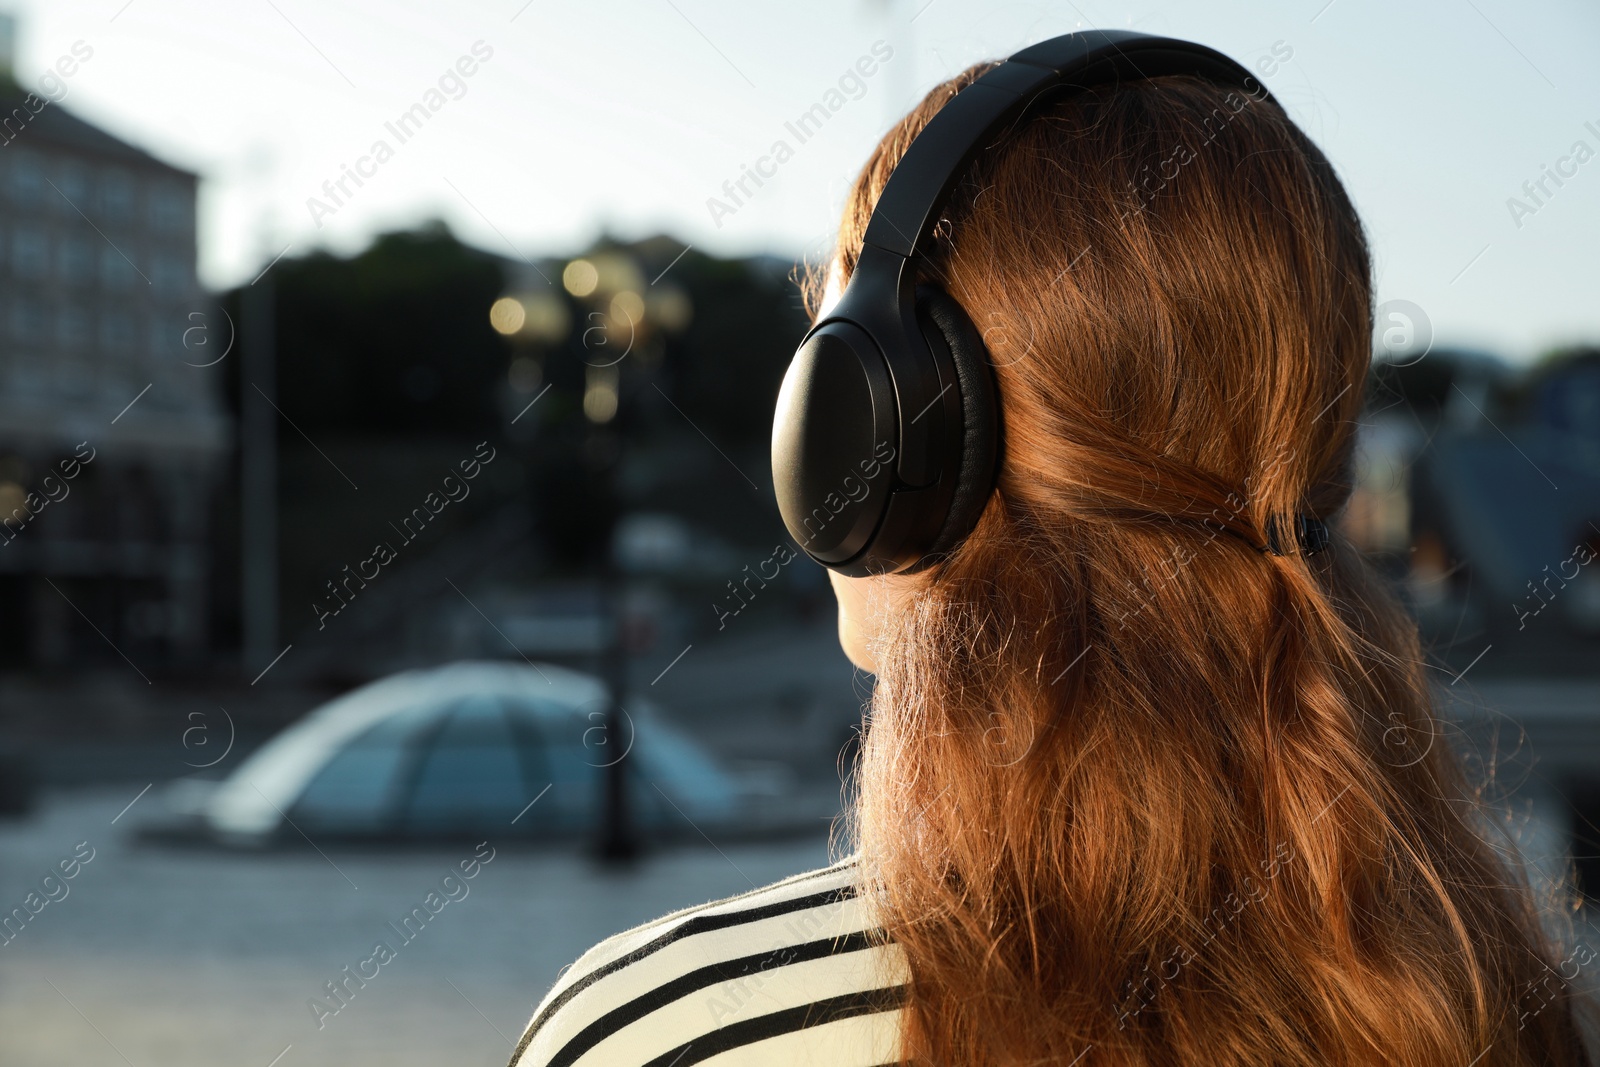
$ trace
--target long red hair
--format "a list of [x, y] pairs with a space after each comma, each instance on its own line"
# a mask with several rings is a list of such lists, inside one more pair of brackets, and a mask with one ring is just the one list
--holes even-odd
[[[1298, 513], [1334, 522], [1350, 491], [1352, 447], [1371, 350], [1369, 256], [1360, 221], [1325, 157], [1277, 106], [1194, 79], [1172, 77], [1096, 91], [1051, 104], [986, 150], [946, 206], [926, 272], [971, 314], [994, 360], [1005, 425], [999, 485], [971, 536], [936, 568], [905, 614], [885, 621], [851, 828], [884, 930], [904, 948], [913, 979], [902, 1053], [908, 1063], [963, 1067], [997, 1064], [1387, 1064], [1471, 1066], [1584, 1063], [1571, 979], [1581, 964], [1544, 931], [1526, 874], [1470, 788], [1435, 716], [1415, 627], [1361, 554], [1338, 536], [1318, 554], [1260, 552], [1273, 528], [1288, 534]], [[849, 277], [874, 203], [911, 138], [983, 65], [939, 86], [881, 140], [848, 197], [834, 268]]]

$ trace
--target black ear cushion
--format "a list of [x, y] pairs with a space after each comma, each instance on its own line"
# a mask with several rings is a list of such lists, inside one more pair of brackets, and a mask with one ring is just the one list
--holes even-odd
[[997, 390], [987, 352], [978, 331], [965, 311], [953, 298], [937, 287], [922, 285], [916, 291], [918, 318], [929, 346], [939, 345], [948, 352], [955, 367], [963, 417], [961, 451], [954, 494], [945, 520], [927, 552], [930, 557], [945, 553], [957, 546], [975, 526], [993, 489], [1000, 453], [1000, 423]]

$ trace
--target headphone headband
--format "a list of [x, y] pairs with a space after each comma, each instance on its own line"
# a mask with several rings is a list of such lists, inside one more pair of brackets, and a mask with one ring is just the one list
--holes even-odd
[[1044, 93], [1183, 74], [1199, 76], [1220, 84], [1237, 86], [1259, 100], [1271, 99], [1263, 86], [1249, 71], [1220, 53], [1197, 44], [1130, 31], [1082, 31], [1048, 40], [1019, 51], [960, 91], [939, 110], [915, 138], [895, 168], [876, 205], [863, 242], [904, 257], [916, 256], [938, 218], [938, 209], [979, 151], [986, 147], [991, 133], [1013, 122]]
[[1000, 410], [991, 366], [980, 335], [957, 302], [919, 278], [922, 256], [945, 201], [974, 159], [1004, 127], [1024, 121], [1033, 104], [1069, 91], [1169, 75], [1193, 75], [1242, 90], [1256, 100], [1271, 100], [1258, 80], [1232, 59], [1201, 45], [1126, 31], [1083, 31], [1041, 42], [1017, 53], [972, 82], [944, 104], [908, 146], [875, 205], [852, 276], [839, 300], [807, 333], [791, 362], [779, 394], [772, 441], [774, 483], [780, 511], [791, 537], [815, 562], [851, 576], [917, 570], [955, 547], [970, 532], [993, 489], [1000, 451]]

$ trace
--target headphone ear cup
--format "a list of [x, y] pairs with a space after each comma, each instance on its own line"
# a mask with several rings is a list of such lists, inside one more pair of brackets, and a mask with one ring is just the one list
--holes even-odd
[[1001, 429], [997, 388], [987, 351], [980, 334], [963, 308], [949, 295], [935, 286], [923, 285], [916, 288], [917, 318], [927, 343], [948, 353], [955, 369], [961, 403], [962, 425], [951, 430], [960, 434], [960, 452], [954, 492], [944, 523], [928, 549], [928, 556], [942, 555], [955, 548], [973, 530], [993, 490], [1001, 451]]

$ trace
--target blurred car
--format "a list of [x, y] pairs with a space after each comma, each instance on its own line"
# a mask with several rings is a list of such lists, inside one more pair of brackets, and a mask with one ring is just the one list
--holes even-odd
[[695, 836], [730, 826], [745, 804], [740, 781], [643, 703], [628, 708], [616, 739], [605, 729], [606, 687], [596, 678], [552, 666], [470, 661], [398, 673], [365, 685], [320, 706], [263, 745], [195, 805], [203, 826], [213, 837], [235, 844], [265, 843], [283, 836], [422, 838], [473, 836], [548, 838], [593, 835], [600, 819], [603, 774], [623, 755], [632, 825], [649, 838]]

